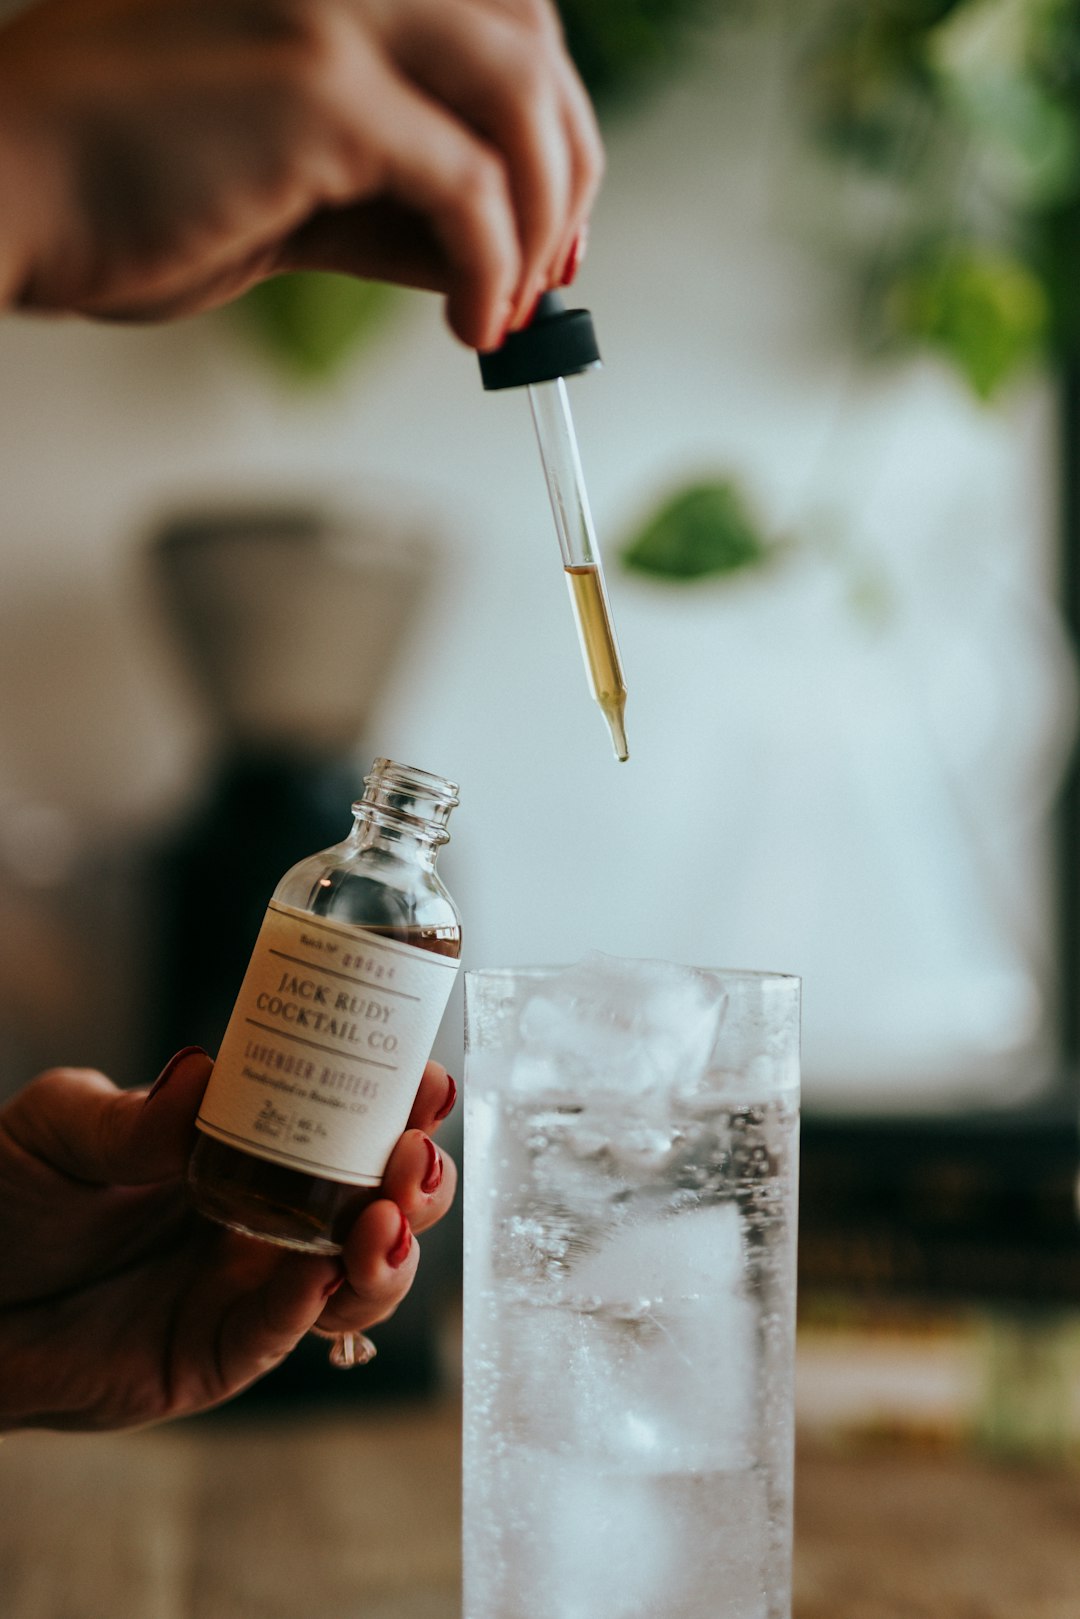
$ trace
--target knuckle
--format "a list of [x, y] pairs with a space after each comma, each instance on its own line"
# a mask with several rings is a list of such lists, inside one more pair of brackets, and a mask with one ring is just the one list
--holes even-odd
[[501, 286], [513, 282], [517, 274], [516, 246], [517, 238], [512, 201], [506, 174], [498, 159], [482, 156], [466, 160], [461, 181], [450, 200], [450, 210], [457, 218], [465, 260], [471, 270], [482, 275], [488, 284]]
[[462, 157], [457, 178], [463, 205], [476, 216], [484, 216], [500, 206], [508, 205], [509, 198], [507, 181], [501, 159], [478, 145], [472, 145]]
[[508, 83], [512, 84], [514, 97], [518, 104], [524, 104], [530, 108], [547, 100], [552, 92], [552, 73], [545, 53], [538, 49], [534, 40], [516, 40], [506, 54], [505, 70]]
[[338, 94], [342, 76], [342, 65], [351, 58], [351, 36], [346, 16], [335, 6], [318, 3], [314, 0], [288, 0], [278, 6], [281, 20], [280, 41], [283, 52], [284, 71], [294, 89], [309, 97], [321, 99]]
[[49, 1095], [65, 1085], [70, 1070], [59, 1068], [50, 1068], [40, 1072], [29, 1081], [23, 1092], [24, 1096], [33, 1095], [37, 1097]]
[[36, 1100], [47, 1101], [67, 1096], [76, 1087], [112, 1088], [111, 1083], [99, 1070], [63, 1066], [44, 1070], [32, 1079], [26, 1087], [24, 1094], [31, 1096]]
[[606, 166], [606, 152], [599, 130], [592, 118], [579, 116], [573, 119], [573, 140], [576, 161], [581, 182], [593, 190], [601, 183]]
[[590, 125], [588, 129], [584, 148], [586, 161], [586, 167], [589, 178], [594, 187], [599, 186], [607, 167], [606, 151], [598, 131]]
[[557, 14], [547, 0], [516, 0], [515, 14], [518, 23], [534, 37], [546, 40], [557, 36], [559, 29]]

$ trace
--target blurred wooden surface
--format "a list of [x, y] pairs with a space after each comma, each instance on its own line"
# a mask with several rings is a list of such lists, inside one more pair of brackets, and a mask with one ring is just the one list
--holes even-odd
[[[131, 1436], [14, 1435], [0, 1447], [0, 1614], [5, 1619], [331, 1619], [454, 1619], [458, 1614], [458, 1415], [448, 1403], [435, 1409], [374, 1410], [263, 1421], [197, 1423]], [[1076, 1474], [898, 1452], [839, 1457], [814, 1450], [799, 1458], [795, 1619], [1076, 1619], [1080, 1612], [1080, 1478]], [[719, 1592], [715, 1619], [725, 1619]]]

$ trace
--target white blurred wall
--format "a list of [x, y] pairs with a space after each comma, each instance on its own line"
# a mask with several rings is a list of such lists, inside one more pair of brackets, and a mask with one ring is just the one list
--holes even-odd
[[[220, 317], [147, 332], [9, 318], [0, 325], [0, 529], [5, 617], [23, 625], [0, 649], [0, 824], [28, 803], [75, 802], [139, 828], [166, 814], [199, 764], [201, 739], [176, 670], [131, 586], [133, 556], [162, 512], [237, 498], [319, 495], [347, 511], [400, 506], [429, 520], [444, 555], [439, 585], [397, 684], [365, 737], [369, 748], [457, 777], [464, 789], [448, 863], [467, 910], [469, 960], [476, 965], [569, 959], [589, 948], [804, 973], [810, 1090], [821, 1099], [926, 1100], [970, 1082], [987, 1096], [1036, 1071], [1048, 1013], [1046, 877], [1042, 820], [1071, 719], [1071, 673], [1043, 595], [1053, 567], [1052, 402], [1035, 382], [992, 411], [980, 408], [934, 363], [870, 367], [853, 354], [846, 289], [798, 232], [778, 42], [765, 26], [730, 25], [680, 83], [609, 133], [610, 170], [577, 292], [595, 312], [607, 369], [573, 384], [573, 398], [630, 686], [630, 765], [616, 766], [586, 694], [524, 397], [482, 393], [473, 359], [447, 336], [433, 301], [418, 297], [339, 382], [311, 395], [288, 386]], [[684, 590], [644, 584], [614, 569], [614, 546], [661, 494], [697, 473], [737, 475], [774, 533], [816, 536], [817, 545], [776, 575]], [[110, 621], [107, 662], [62, 626], [88, 600]], [[869, 570], [883, 584], [891, 613], [876, 626], [851, 605], [853, 582]]]

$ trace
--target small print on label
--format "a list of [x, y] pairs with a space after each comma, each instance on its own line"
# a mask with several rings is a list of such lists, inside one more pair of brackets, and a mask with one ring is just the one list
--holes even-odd
[[274, 903], [268, 910], [231, 1018], [199, 1116], [200, 1128], [256, 1154], [328, 1177], [359, 1184], [376, 1184], [407, 1118], [456, 975], [456, 960], [328, 922]]

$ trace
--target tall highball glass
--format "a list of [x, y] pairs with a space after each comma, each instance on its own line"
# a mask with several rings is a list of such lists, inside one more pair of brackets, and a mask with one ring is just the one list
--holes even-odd
[[799, 981], [790, 976], [626, 963], [584, 974], [543, 969], [466, 973], [464, 1619], [791, 1619], [793, 1375], [799, 1080]]

